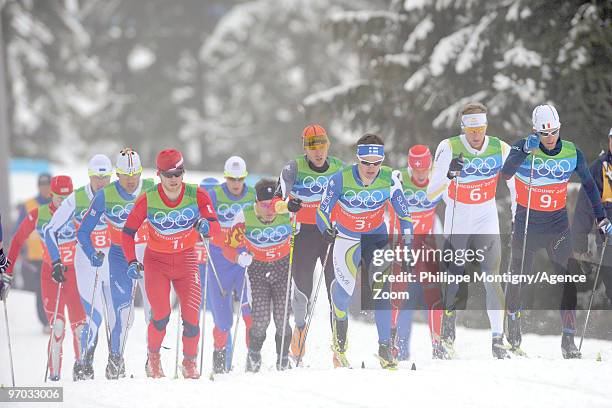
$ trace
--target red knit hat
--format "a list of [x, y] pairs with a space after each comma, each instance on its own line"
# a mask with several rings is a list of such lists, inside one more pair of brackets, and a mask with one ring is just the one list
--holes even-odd
[[51, 178], [51, 183], [50, 185], [51, 191], [54, 195], [63, 196], [67, 196], [73, 192], [73, 185], [72, 181], [70, 177], [65, 175], [60, 175]]
[[170, 171], [175, 170], [183, 166], [183, 162], [184, 163], [182, 154], [176, 149], [168, 149], [162, 151], [158, 153], [156, 161], [156, 166], [159, 171]]
[[430, 169], [432, 161], [432, 156], [430, 151], [428, 147], [424, 145], [414, 145], [409, 149], [408, 156], [408, 164], [410, 168], [415, 169]]

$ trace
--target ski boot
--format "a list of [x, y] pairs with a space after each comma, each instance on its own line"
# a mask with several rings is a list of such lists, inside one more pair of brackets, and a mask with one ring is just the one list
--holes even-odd
[[581, 359], [582, 356], [580, 350], [576, 346], [574, 340], [574, 334], [568, 333], [563, 333], [561, 346], [563, 358], [566, 359]]
[[506, 346], [504, 344], [503, 339], [503, 335], [495, 335], [492, 339], [492, 354], [494, 358], [501, 359], [505, 359], [510, 358], [506, 350]]
[[107, 379], [111, 380], [112, 379], [125, 378], [125, 365], [124, 360], [121, 355], [110, 353], [108, 359], [108, 361], [105, 374]]
[[387, 340], [387, 342], [379, 342], [378, 357], [382, 368], [385, 369], [393, 370], [397, 368], [397, 359], [393, 356], [390, 344]]
[[333, 331], [333, 341], [332, 345], [333, 357], [333, 364], [336, 369], [342, 367], [346, 368], [350, 368], [350, 364], [345, 354], [348, 346], [347, 335], [348, 324], [348, 320], [338, 320], [334, 319], [332, 323]]
[[298, 360], [301, 362], [306, 350], [305, 345], [306, 331], [305, 327], [301, 329], [296, 327], [293, 333], [291, 340], [290, 350], [290, 354], [293, 360], [297, 363]]
[[73, 368], [73, 381], [77, 382], [75, 381], [83, 380], [83, 366], [80, 362], [76, 361], [75, 362]]
[[507, 324], [508, 330], [507, 339], [510, 345], [510, 350], [513, 354], [521, 356], [527, 356], [524, 352], [520, 347], [522, 341], [521, 326], [521, 313], [522, 312], [518, 311], [514, 313], [508, 313], [507, 318]]
[[248, 350], [246, 365], [246, 372], [251, 372], [255, 373], [259, 372], [259, 371], [261, 367], [261, 355], [260, 351], [256, 351], [251, 349]]
[[[283, 343], [282, 335], [276, 334], [275, 338], [277, 355], [276, 368], [280, 371], [287, 369], [291, 369], [292, 367], [289, 361], [289, 349], [291, 341], [291, 332], [289, 332], [285, 335], [284, 344]], [[284, 346], [284, 348], [281, 353], [281, 346]]]
[[454, 343], [456, 335], [456, 311], [445, 310], [443, 314], [442, 326], [441, 333], [441, 337], [442, 345], [449, 357], [449, 360], [453, 358], [455, 354], [454, 347]]
[[195, 357], [191, 358], [184, 357], [182, 364], [181, 371], [184, 379], [200, 379], [200, 374], [198, 371]]
[[160, 352], [153, 352], [149, 351], [148, 354], [147, 361], [145, 366], [145, 370], [148, 377], [155, 378], [160, 378], [165, 377], [161, 363], [160, 356]]
[[432, 359], [449, 360], [453, 359], [452, 358], [451, 356], [444, 346], [444, 344], [440, 341], [438, 342], [432, 342]]
[[213, 373], [215, 374], [226, 373], [226, 358], [227, 354], [226, 352], [226, 348], [222, 348], [220, 349], [215, 349], [213, 352]]

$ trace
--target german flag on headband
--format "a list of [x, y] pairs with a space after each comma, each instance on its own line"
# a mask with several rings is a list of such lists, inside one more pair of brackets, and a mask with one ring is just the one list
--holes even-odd
[[314, 150], [321, 148], [329, 144], [329, 140], [325, 129], [321, 126], [317, 124], [311, 124], [305, 128], [302, 135], [304, 147], [305, 149]]

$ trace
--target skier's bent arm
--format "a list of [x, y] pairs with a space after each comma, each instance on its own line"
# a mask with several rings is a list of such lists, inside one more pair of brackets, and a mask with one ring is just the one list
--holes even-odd
[[22, 246], [25, 241], [30, 235], [34, 231], [38, 217], [38, 208], [35, 208], [27, 214], [18, 227], [12, 239], [8, 254], [8, 259], [11, 263], [5, 273], [12, 275], [14, 265], [17, 259]]
[[200, 216], [208, 221], [210, 226], [210, 230], [209, 235], [212, 236], [219, 234], [221, 230], [219, 225], [217, 216], [215, 211], [210, 197], [207, 192], [201, 189], [198, 189], [196, 198], [200, 212]]
[[[516, 191], [515, 180], [514, 175], [508, 179], [505, 179], [510, 195], [511, 202], [511, 206], [512, 220], [514, 220], [516, 212], [516, 204], [517, 206], [516, 197]], [[505, 163], [511, 151], [511, 147], [505, 142], [501, 140], [502, 152], [502, 162]]]
[[132, 210], [127, 219], [122, 232], [122, 247], [126, 260], [130, 263], [137, 260], [135, 250], [135, 236], [138, 230], [147, 217], [147, 206], [148, 206], [146, 194], [142, 194], [136, 201]]
[[576, 149], [577, 158], [576, 171], [581, 180], [582, 186], [591, 203], [593, 212], [598, 221], [600, 221], [606, 217], [601, 202], [601, 196], [595, 184], [595, 182], [587, 166], [583, 153], [578, 149]]
[[292, 189], [295, 182], [296, 177], [297, 173], [297, 163], [295, 160], [291, 160], [282, 170], [278, 180], [277, 187], [275, 194], [281, 198], [286, 199]]
[[447, 140], [442, 141], [438, 146], [436, 150], [430, 181], [427, 187], [427, 197], [429, 201], [434, 201], [447, 190], [450, 183], [450, 181], [447, 177], [450, 163], [452, 159], [452, 148], [447, 138]]
[[316, 213], [316, 222], [319, 229], [322, 233], [332, 228], [331, 219], [332, 211], [338, 200], [343, 187], [342, 176], [342, 172], [338, 172], [331, 177], [323, 193], [322, 198]]
[[87, 211], [77, 232], [77, 237], [78, 241], [86, 255], [90, 259], [94, 256], [95, 252], [91, 238], [91, 233], [95, 228], [103, 214], [105, 209], [105, 199], [104, 190], [102, 189], [97, 192], [92, 201], [88, 210]]
[[57, 234], [62, 227], [71, 220], [74, 215], [76, 204], [75, 192], [73, 192], [64, 200], [62, 202], [51, 218], [44, 231], [45, 241], [51, 261], [54, 262], [60, 260], [59, 246], [57, 242]]
[[512, 178], [518, 170], [521, 165], [527, 156], [527, 153], [523, 152], [523, 147], [525, 143], [525, 139], [520, 139], [511, 146], [510, 152], [507, 157], [501, 170], [501, 174], [504, 180], [508, 180]]

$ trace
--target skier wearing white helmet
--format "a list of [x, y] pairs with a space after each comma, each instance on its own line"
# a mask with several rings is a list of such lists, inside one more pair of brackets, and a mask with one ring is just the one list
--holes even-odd
[[[532, 117], [533, 131], [527, 137], [516, 142], [502, 170], [502, 176], [506, 179], [515, 176], [517, 193], [517, 207], [513, 231], [511, 269], [512, 275], [528, 275], [532, 273], [534, 257], [538, 249], [545, 249], [552, 262], [555, 275], [568, 275], [568, 261], [572, 248], [566, 203], [568, 181], [574, 172], [578, 174], [599, 228], [604, 235], [612, 236], [612, 225], [606, 216], [602, 205], [600, 195], [582, 152], [571, 142], [561, 139], [560, 131], [561, 125], [559, 115], [554, 106], [546, 104], [535, 107]], [[563, 327], [561, 347], [563, 358], [581, 358], [581, 354], [574, 342], [574, 335], [576, 331], [576, 285], [572, 282], [564, 282], [560, 309]], [[507, 287], [508, 339], [514, 352], [521, 354], [521, 314], [522, 310], [521, 285], [517, 283], [509, 283]]]
[[[62, 257], [58, 242], [58, 235], [65, 224], [73, 220], [78, 228], [96, 192], [109, 184], [113, 169], [110, 159], [106, 155], [98, 154], [91, 158], [88, 164], [88, 172], [90, 183], [75, 190], [64, 200], [47, 225], [45, 232], [45, 240], [52, 262], [58, 262]], [[80, 297], [87, 316], [90, 314], [92, 293], [96, 273], [101, 281], [108, 282], [109, 271], [107, 262], [96, 267], [91, 265], [82, 248], [77, 244], [74, 256], [74, 265]], [[87, 321], [79, 339], [82, 359], [79, 365], [75, 365], [73, 376], [75, 380], [93, 378], [93, 372], [91, 364], [97, 337], [97, 327], [89, 329], [93, 322]], [[102, 258], [107, 257], [110, 245], [110, 239], [107, 224], [103, 218], [96, 226], [93, 234], [96, 248], [101, 254]], [[92, 330], [92, 336], [93, 345], [89, 351], [82, 346], [86, 340], [88, 330]], [[94, 307], [94, 314], [101, 316], [101, 303]]]
[[233, 156], [225, 161], [224, 170], [225, 182], [208, 190], [215, 211], [221, 228], [221, 233], [213, 236], [209, 245], [211, 261], [215, 268], [208, 267], [208, 295], [215, 325], [213, 332], [214, 341], [213, 360], [213, 372], [218, 373], [229, 371], [228, 359], [229, 351], [227, 347], [230, 330], [233, 324], [232, 303], [232, 291], [236, 292], [240, 298], [242, 314], [245, 324], [247, 347], [249, 343], [249, 331], [251, 327], [251, 310], [249, 304], [249, 292], [248, 283], [246, 290], [241, 294], [246, 265], [243, 258], [239, 258], [236, 250], [240, 244], [236, 237], [226, 238], [237, 214], [241, 213], [243, 209], [252, 206], [255, 200], [254, 190], [245, 184], [245, 180], [248, 174], [245, 161], [241, 157]]
[[[109, 356], [105, 374], [108, 379], [115, 379], [125, 376], [125, 368], [123, 357], [126, 336], [133, 319], [132, 299], [133, 282], [126, 273], [128, 265], [121, 248], [122, 236], [122, 229], [136, 199], [144, 192], [155, 185], [152, 179], [141, 179], [142, 167], [139, 155], [130, 148], [125, 148], [117, 155], [115, 169], [118, 179], [97, 192], [89, 207], [81, 217], [81, 224], [77, 233], [80, 246], [92, 268], [89, 279], [92, 281], [90, 289], [81, 296], [89, 303], [94, 291], [94, 312], [90, 326], [93, 333], [83, 336], [83, 346], [87, 351], [89, 377], [94, 377], [91, 365], [98, 330], [102, 322], [102, 304], [105, 302], [110, 334], [109, 343]], [[110, 242], [110, 248], [106, 253], [99, 248], [98, 227], [103, 221], [108, 225], [108, 238]], [[139, 260], [143, 258], [147, 238], [146, 223], [138, 232], [136, 239]], [[145, 307], [145, 317], [148, 322], [150, 309], [142, 278], [139, 284]], [[107, 276], [100, 276], [97, 287], [93, 289], [96, 268], [108, 270]]]

